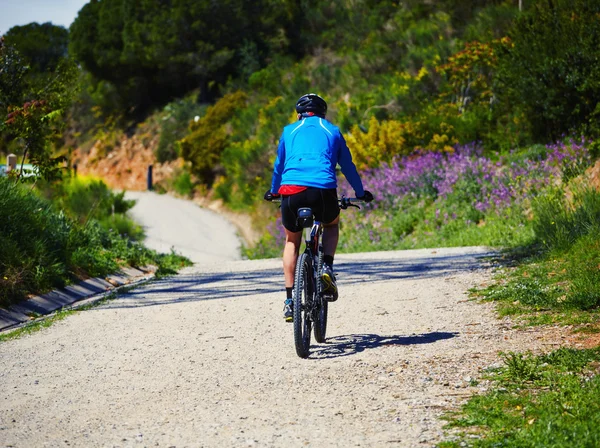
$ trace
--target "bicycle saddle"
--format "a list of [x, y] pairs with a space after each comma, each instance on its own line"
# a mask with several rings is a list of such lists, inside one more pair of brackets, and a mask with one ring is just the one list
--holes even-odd
[[311, 208], [299, 208], [297, 214], [297, 225], [298, 225], [304, 228], [309, 228], [313, 226], [314, 220], [313, 213]]

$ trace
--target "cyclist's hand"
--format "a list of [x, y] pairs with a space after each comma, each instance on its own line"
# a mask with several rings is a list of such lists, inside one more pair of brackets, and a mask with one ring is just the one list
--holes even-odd
[[267, 190], [264, 195], [264, 200], [268, 201], [272, 201], [272, 200], [280, 197], [280, 195], [275, 193], [273, 193], [269, 190]]
[[364, 194], [362, 197], [357, 197], [357, 199], [363, 200], [367, 203], [370, 203], [374, 198], [371, 192], [365, 189]]

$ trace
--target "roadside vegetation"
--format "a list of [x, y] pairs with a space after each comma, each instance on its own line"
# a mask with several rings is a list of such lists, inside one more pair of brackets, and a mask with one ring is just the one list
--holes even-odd
[[[281, 127], [294, 121], [293, 105], [299, 96], [310, 91], [324, 95], [329, 105], [328, 118], [342, 129], [365, 184], [378, 199], [363, 209], [344, 212], [339, 250], [346, 252], [486, 244], [503, 250], [495, 284], [472, 293], [480, 299], [497, 301], [500, 314], [514, 316], [521, 325], [573, 325], [575, 330], [588, 335], [600, 332], [600, 183], [599, 179], [600, 41], [600, 3], [584, 0], [484, 0], [423, 2], [378, 0], [297, 2], [292, 0], [222, 1], [183, 0], [166, 7], [164, 1], [105, 0], [86, 4], [69, 30], [49, 24], [32, 24], [7, 30], [0, 42], [0, 154], [17, 153], [20, 162], [33, 162], [42, 178], [31, 184], [19, 174], [0, 181], [0, 304], [88, 275], [100, 275], [126, 263], [140, 266], [151, 262], [166, 270], [185, 262], [174, 255], [158, 255], [141, 246], [142, 231], [125, 217], [130, 204], [98, 180], [73, 177], [69, 158], [74, 148], [84, 151], [101, 142], [98, 157], [107, 157], [124, 134], [152, 146], [157, 163], [180, 162], [171, 179], [156, 187], [188, 197], [199, 195], [220, 200], [231, 209], [250, 214], [263, 235], [258, 244], [244, 249], [248, 258], [280, 257], [283, 237], [277, 208], [261, 200], [268, 186]], [[598, 445], [597, 409], [591, 399], [597, 392], [597, 350], [562, 350], [548, 355], [505, 354], [505, 366], [489, 373], [495, 385], [489, 393], [471, 400], [449, 424], [465, 428], [466, 434], [447, 446], [589, 446]], [[354, 195], [341, 177], [341, 193]]]
[[[33, 294], [50, 290], [84, 278], [107, 275], [126, 265], [140, 267], [152, 264], [158, 267], [157, 275], [174, 274], [178, 268], [190, 264], [188, 260], [175, 254], [160, 254], [144, 247], [140, 240], [143, 235], [142, 230], [126, 216], [126, 212], [134, 203], [123, 200], [123, 194], [114, 194], [99, 180], [71, 179], [33, 191], [30, 186], [15, 182], [11, 179], [0, 177], [0, 208], [2, 216], [0, 223], [0, 306], [6, 306]], [[45, 199], [42, 194], [48, 195], [52, 200]]]
[[[123, 194], [115, 194], [99, 179], [74, 177], [68, 163], [69, 148], [64, 146], [68, 137], [67, 124], [75, 111], [74, 100], [80, 93], [78, 81], [82, 75], [72, 59], [67, 57], [68, 31], [49, 24], [32, 24], [15, 28], [0, 38], [0, 106], [3, 116], [0, 126], [0, 146], [2, 154], [15, 153], [18, 157], [17, 169], [0, 178], [0, 306], [7, 306], [32, 295], [45, 292], [90, 277], [107, 275], [126, 265], [141, 267], [152, 264], [158, 267], [157, 275], [172, 273], [189, 261], [175, 254], [160, 254], [143, 247], [143, 230], [126, 216], [134, 202], [125, 201]], [[19, 169], [22, 163], [32, 163], [35, 168], [34, 173]]]
[[507, 353], [503, 355], [504, 366], [487, 370], [485, 377], [493, 385], [487, 394], [470, 399], [461, 412], [449, 417], [451, 427], [460, 434], [450, 441], [439, 444], [440, 448], [465, 447], [591, 447], [600, 445], [600, 434], [597, 429], [600, 422], [600, 404], [597, 399], [600, 389], [600, 377], [598, 371], [600, 364], [600, 352], [599, 348], [580, 350], [562, 348], [551, 353], [537, 356], [531, 354]]
[[[517, 207], [521, 221], [516, 232], [510, 214], [496, 226], [512, 238], [519, 233], [523, 238], [502, 245], [506, 248], [497, 262], [500, 268], [492, 285], [471, 291], [474, 298], [497, 302], [499, 315], [510, 315], [521, 325], [571, 325], [576, 336], [594, 343], [600, 330], [600, 193], [596, 179], [592, 182], [589, 166], [591, 158], [585, 147], [578, 147], [580, 157], [573, 158], [572, 146], [569, 155], [561, 158], [554, 176], [542, 177], [536, 194], [530, 197], [525, 208]], [[587, 350], [564, 349], [545, 355], [510, 353], [503, 356], [505, 366], [490, 371], [484, 378], [492, 380], [492, 386], [485, 394], [471, 398], [458, 414], [449, 416], [449, 427], [462, 429], [459, 436], [441, 446], [447, 447], [462, 446], [483, 447], [492, 446], [525, 447], [597, 446], [599, 442], [597, 398], [599, 382], [598, 371], [600, 351], [596, 348]], [[549, 147], [555, 152], [560, 146]]]
[[590, 324], [580, 329], [587, 332], [600, 332], [597, 320], [600, 301], [600, 194], [596, 188], [584, 184], [573, 186], [568, 195], [554, 187], [549, 189], [535, 201], [533, 226], [535, 238], [529, 255], [520, 261], [518, 267], [499, 275], [498, 283], [474, 293], [483, 299], [498, 301], [501, 315], [525, 315], [525, 321], [531, 324], [561, 323], [570, 324]]

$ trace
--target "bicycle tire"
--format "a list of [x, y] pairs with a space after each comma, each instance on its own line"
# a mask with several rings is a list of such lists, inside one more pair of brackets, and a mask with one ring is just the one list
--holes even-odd
[[328, 310], [328, 302], [322, 296], [322, 282], [320, 278], [323, 265], [323, 255], [322, 247], [319, 247], [319, 253], [317, 270], [316, 281], [316, 293], [315, 298], [316, 302], [314, 332], [315, 340], [320, 343], [324, 343], [326, 339], [327, 320]]
[[296, 351], [299, 357], [303, 358], [307, 358], [309, 354], [312, 321], [311, 320], [311, 310], [312, 306], [314, 289], [312, 285], [313, 281], [312, 263], [309, 254], [305, 252], [299, 256], [296, 266], [295, 279], [295, 286], [293, 300], [293, 312], [294, 338]]

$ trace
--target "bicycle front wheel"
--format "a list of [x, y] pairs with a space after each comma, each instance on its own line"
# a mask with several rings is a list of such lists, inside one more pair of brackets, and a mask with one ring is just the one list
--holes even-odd
[[309, 352], [312, 322], [311, 317], [311, 309], [313, 305], [313, 296], [314, 292], [313, 281], [313, 268], [309, 254], [305, 252], [299, 256], [296, 266], [295, 279], [295, 284], [293, 300], [293, 312], [294, 338], [296, 351], [299, 357], [304, 358], [308, 357]]

